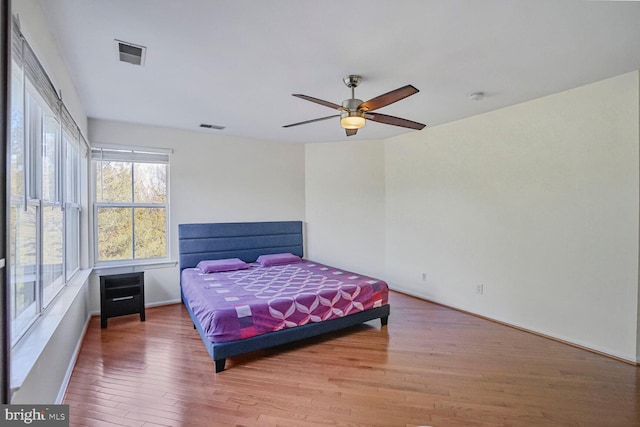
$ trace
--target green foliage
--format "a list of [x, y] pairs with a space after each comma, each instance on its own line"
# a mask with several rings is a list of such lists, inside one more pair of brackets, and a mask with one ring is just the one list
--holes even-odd
[[135, 212], [135, 252], [136, 258], [144, 258], [161, 257], [166, 255], [166, 235], [165, 230], [166, 220], [165, 216], [166, 212], [165, 209], [153, 208], [137, 208]]
[[33, 206], [28, 206], [25, 211], [20, 203], [12, 203], [9, 218], [9, 254], [11, 267], [11, 283], [15, 286], [12, 295], [11, 314], [13, 319], [19, 315], [31, 304], [35, 301], [35, 290], [37, 242], [36, 230], [37, 209]]
[[[133, 259], [135, 246], [135, 259], [161, 257], [166, 256], [166, 210], [165, 206], [167, 193], [166, 176], [167, 165], [161, 164], [103, 161], [97, 163], [97, 172], [96, 187], [97, 201], [102, 203], [98, 209], [98, 261]], [[140, 203], [158, 205], [159, 207], [135, 206]], [[104, 205], [112, 202], [113, 206]], [[130, 204], [124, 208], [122, 204]]]
[[98, 260], [103, 261], [130, 259], [132, 258], [132, 245], [131, 208], [120, 208], [102, 207], [98, 209], [97, 221], [98, 225]]

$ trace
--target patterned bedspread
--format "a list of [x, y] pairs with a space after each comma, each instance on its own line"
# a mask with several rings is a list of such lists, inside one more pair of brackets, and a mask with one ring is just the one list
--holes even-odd
[[194, 268], [183, 269], [181, 283], [183, 294], [210, 340], [214, 342], [223, 342], [241, 339], [283, 329], [340, 317], [388, 304], [388, 287], [384, 281], [305, 260], [303, 262], [278, 266], [264, 267], [253, 263], [249, 269], [234, 271], [205, 274]]

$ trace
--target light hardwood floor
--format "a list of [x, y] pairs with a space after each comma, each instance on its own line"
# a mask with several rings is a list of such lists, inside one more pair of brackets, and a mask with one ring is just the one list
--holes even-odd
[[381, 329], [379, 320], [295, 344], [228, 359], [226, 371], [215, 375], [213, 365], [182, 304], [147, 309], [145, 323], [136, 315], [109, 319], [108, 329], [100, 329], [99, 318], [93, 317], [63, 402], [70, 405], [71, 426], [219, 426], [229, 425], [300, 426], [312, 425], [413, 426], [640, 426], [640, 368], [635, 366], [398, 293], [392, 292], [389, 325]]

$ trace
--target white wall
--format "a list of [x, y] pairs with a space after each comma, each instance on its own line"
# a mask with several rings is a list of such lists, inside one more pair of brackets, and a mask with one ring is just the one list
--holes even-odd
[[306, 145], [306, 223], [307, 257], [324, 263], [378, 277], [384, 276], [384, 143], [380, 141], [347, 141], [345, 142]]
[[[305, 210], [304, 145], [298, 144], [230, 138], [203, 132], [196, 132], [118, 122], [90, 119], [89, 124], [89, 135], [93, 145], [106, 144], [116, 144], [173, 149], [170, 161], [170, 205], [171, 255], [174, 260], [178, 259], [177, 227], [179, 223], [211, 222], [230, 222], [284, 220], [304, 220]], [[172, 268], [152, 269], [145, 272], [145, 298], [147, 305], [173, 301], [180, 300], [178, 266]], [[92, 305], [94, 313], [99, 311], [99, 283], [95, 278], [92, 282]]]
[[[306, 215], [309, 256], [320, 261], [372, 274], [387, 280], [392, 288], [634, 361], [640, 356], [639, 296], [638, 286], [640, 99], [638, 71], [554, 95], [419, 132], [411, 132], [384, 142], [384, 154], [378, 142], [312, 144], [306, 147]], [[476, 294], [476, 284], [483, 284], [484, 294]]]
[[[638, 305], [639, 133], [638, 71], [554, 95], [423, 131], [410, 133], [386, 142], [386, 277], [392, 286], [429, 299], [533, 330], [630, 360], [636, 360]], [[475, 284], [484, 284], [484, 295], [475, 294]]]

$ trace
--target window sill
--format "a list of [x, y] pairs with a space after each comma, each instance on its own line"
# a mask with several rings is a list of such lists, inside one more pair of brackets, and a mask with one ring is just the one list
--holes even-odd
[[79, 270], [52, 304], [39, 318], [17, 343], [12, 350], [11, 363], [11, 388], [12, 394], [20, 388], [59, 326], [64, 317], [83, 287], [87, 282], [92, 269]]
[[93, 273], [97, 275], [106, 274], [119, 274], [144, 271], [149, 269], [162, 268], [171, 268], [177, 266], [177, 261], [167, 260], [163, 260], [154, 262], [152, 261], [141, 263], [132, 263], [126, 264], [122, 263], [107, 265], [96, 265], [93, 269]]

